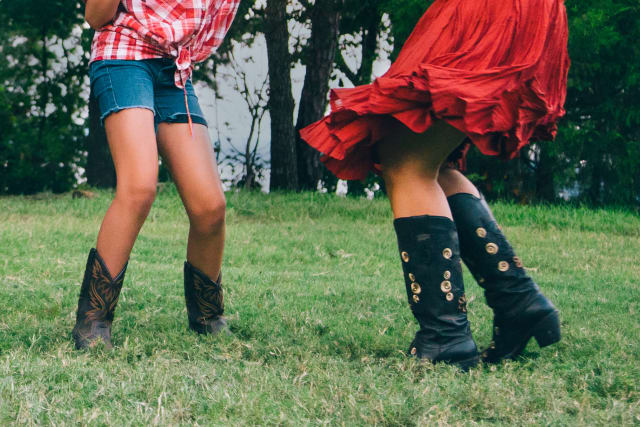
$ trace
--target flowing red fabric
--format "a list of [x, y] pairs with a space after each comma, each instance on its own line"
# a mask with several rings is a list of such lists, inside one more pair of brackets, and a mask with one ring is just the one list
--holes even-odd
[[531, 140], [553, 140], [557, 131], [556, 121], [563, 116], [569, 60], [567, 50], [568, 33], [566, 12], [563, 0], [436, 0], [420, 20], [391, 68], [371, 84], [353, 88], [332, 90], [330, 95], [331, 115], [301, 130], [301, 137], [317, 150], [325, 154], [322, 159], [329, 170], [341, 179], [364, 179], [370, 170], [379, 170], [373, 159], [373, 145], [387, 134], [389, 116], [395, 118], [416, 133], [424, 133], [435, 120], [441, 119], [463, 132], [485, 154], [512, 158]]

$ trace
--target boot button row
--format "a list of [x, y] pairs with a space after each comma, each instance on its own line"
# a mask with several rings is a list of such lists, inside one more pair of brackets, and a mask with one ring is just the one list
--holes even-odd
[[412, 299], [414, 303], [419, 303], [420, 299], [418, 295], [421, 294], [422, 290], [420, 285], [415, 281], [416, 279], [415, 275], [413, 273], [409, 273], [408, 276], [412, 283], [411, 283], [410, 287], [413, 294]]

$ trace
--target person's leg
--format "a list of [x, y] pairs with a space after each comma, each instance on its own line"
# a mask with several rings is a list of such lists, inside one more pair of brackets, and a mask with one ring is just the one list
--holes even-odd
[[391, 137], [377, 144], [377, 152], [382, 165], [382, 173], [390, 200], [392, 209], [396, 218], [419, 215], [436, 215], [451, 218], [449, 207], [444, 193], [437, 180], [441, 165], [452, 150], [456, 148], [464, 138], [464, 134], [441, 121], [435, 123], [425, 134], [419, 135], [412, 132], [401, 124], [397, 123]]
[[105, 118], [105, 127], [108, 141], [116, 172], [117, 183], [115, 196], [103, 220], [97, 239], [97, 248], [110, 272], [120, 271], [127, 261], [138, 234], [148, 214], [155, 197], [158, 172], [158, 158], [153, 111], [141, 108], [124, 109]]
[[215, 280], [220, 275], [225, 238], [225, 213], [226, 205], [224, 193], [217, 168], [215, 154], [209, 139], [207, 128], [197, 123], [193, 125], [193, 138], [190, 134], [188, 125], [181, 123], [160, 123], [158, 127], [158, 140], [160, 152], [167, 164], [185, 207], [190, 223], [186, 258], [194, 266]]
[[207, 127], [198, 123], [193, 124], [193, 136], [190, 135], [188, 123], [160, 123], [158, 127], [158, 139], [160, 152], [167, 164], [185, 207], [190, 223], [187, 247], [187, 261], [184, 268], [185, 292], [190, 328], [200, 333], [217, 333], [221, 331], [228, 331], [224, 316], [224, 306], [221, 282], [221, 268], [225, 237], [225, 216], [226, 202], [216, 163], [215, 154], [209, 139]]
[[476, 186], [459, 171], [448, 166], [444, 166], [440, 170], [438, 178], [438, 182], [447, 197], [449, 197], [454, 194], [461, 193], [466, 193], [478, 198], [480, 197], [480, 193]]
[[425, 133], [417, 136], [399, 123], [392, 133], [393, 137], [380, 142], [377, 147], [379, 160], [395, 218], [394, 223], [404, 273], [407, 296], [412, 311], [420, 326], [409, 350], [412, 355], [435, 362], [455, 363], [464, 369], [477, 365], [479, 357], [466, 316], [466, 305], [456, 230], [444, 193], [437, 182], [439, 168], [449, 154], [463, 139], [463, 135], [443, 122], [437, 122]]
[[82, 349], [102, 341], [107, 348], [111, 348], [111, 325], [114, 317], [114, 313], [122, 287], [128, 259], [135, 240], [154, 198], [158, 169], [158, 161], [153, 118], [153, 111], [139, 108], [121, 110], [108, 116], [105, 122], [108, 140], [116, 169], [117, 179], [116, 195], [103, 220], [98, 237], [97, 248], [90, 251], [80, 292], [75, 326], [72, 333], [77, 349]]
[[502, 232], [488, 206], [474, 185], [459, 171], [449, 168], [443, 168], [439, 176], [439, 181], [446, 194], [459, 233], [461, 254], [464, 261], [480, 286], [484, 288], [487, 302], [494, 312], [493, 342], [483, 353], [483, 359], [487, 362], [497, 362], [506, 358], [513, 359], [521, 354], [529, 340], [534, 336], [542, 348], [560, 340], [560, 328], [558, 312], [550, 301], [540, 292], [539, 288], [524, 269], [522, 262], [513, 249]]

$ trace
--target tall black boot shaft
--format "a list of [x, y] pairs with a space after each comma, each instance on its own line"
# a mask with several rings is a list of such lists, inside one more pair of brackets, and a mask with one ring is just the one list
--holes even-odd
[[508, 317], [519, 312], [531, 302], [540, 292], [538, 286], [525, 271], [523, 264], [507, 240], [485, 201], [470, 194], [460, 193], [449, 197], [448, 201], [459, 232], [461, 255], [463, 260], [480, 286], [484, 288], [488, 305], [499, 315]]
[[97, 340], [102, 340], [107, 348], [111, 348], [111, 326], [114, 318], [114, 314], [122, 287], [127, 266], [127, 263], [114, 279], [96, 249], [90, 249], [80, 293], [75, 326], [72, 333], [77, 349], [87, 348]]
[[411, 354], [436, 362], [441, 361], [457, 364], [466, 369], [476, 364], [478, 360], [477, 348], [473, 340], [466, 314], [466, 304], [456, 228], [453, 222], [446, 217], [426, 216], [398, 218], [394, 222], [404, 274], [409, 305], [420, 326], [410, 349]]
[[521, 261], [503, 234], [484, 199], [465, 193], [459, 193], [447, 198], [459, 233], [461, 253], [462, 258], [480, 286], [484, 288], [487, 304], [494, 310], [494, 341], [484, 356], [486, 361], [495, 361], [505, 358], [513, 358], [520, 354], [532, 336], [536, 338], [541, 346], [552, 344], [560, 339], [559, 320], [556, 308], [540, 291], [539, 287], [526, 272]]

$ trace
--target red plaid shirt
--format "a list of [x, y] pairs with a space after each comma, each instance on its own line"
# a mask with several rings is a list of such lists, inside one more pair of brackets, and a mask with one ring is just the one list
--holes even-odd
[[91, 50], [91, 62], [101, 60], [137, 60], [168, 57], [175, 58], [177, 67], [175, 78], [176, 87], [183, 88], [185, 83], [191, 75], [193, 64], [205, 60], [222, 42], [235, 16], [240, 0], [121, 0], [119, 7], [113, 20], [95, 33]]

